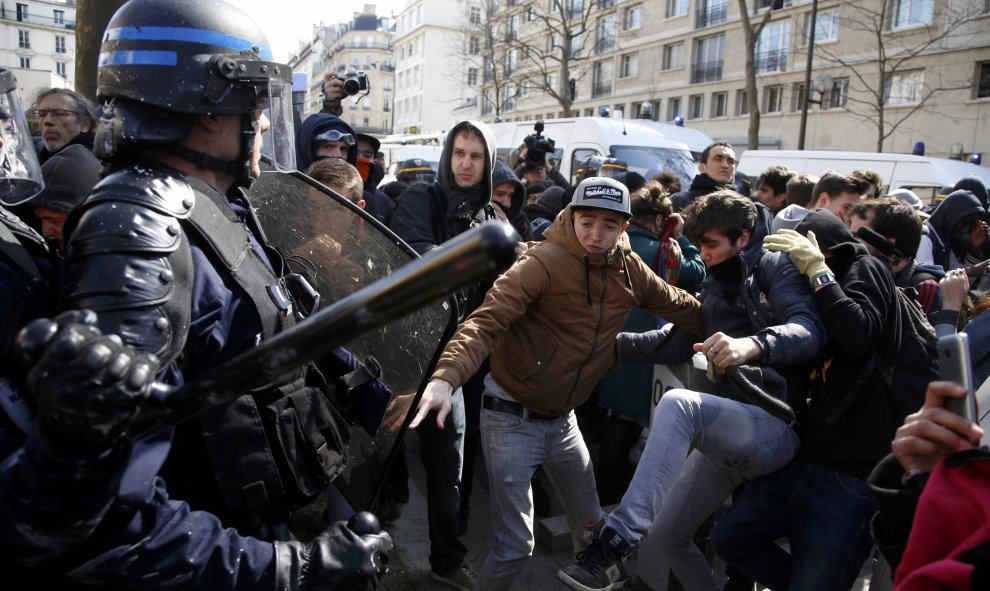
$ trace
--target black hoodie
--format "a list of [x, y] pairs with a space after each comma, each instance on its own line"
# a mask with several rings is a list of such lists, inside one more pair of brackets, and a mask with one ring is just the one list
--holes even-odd
[[678, 213], [685, 209], [697, 198], [724, 189], [736, 191], [738, 187], [732, 182], [724, 184], [720, 184], [705, 173], [699, 173], [693, 180], [689, 190], [677, 193], [671, 197], [673, 212]]
[[[893, 358], [898, 341], [900, 318], [893, 276], [883, 262], [869, 254], [840, 219], [827, 210], [819, 209], [805, 217], [794, 229], [803, 235], [813, 231], [822, 251], [832, 254], [826, 261], [838, 281], [819, 290], [813, 296], [828, 333], [828, 344], [822, 363], [812, 374], [809, 415], [802, 431], [802, 454], [813, 461], [864, 481], [875, 464], [890, 451], [890, 441], [905, 416], [887, 406], [889, 388], [874, 361], [872, 372], [868, 367], [875, 353], [882, 351]], [[854, 396], [845, 411], [837, 418], [832, 415], [848, 394]], [[861, 377], [866, 379], [860, 387], [855, 384]]]
[[[510, 223], [520, 235], [523, 241], [532, 241], [532, 234], [528, 217], [522, 212], [526, 199], [525, 187], [509, 166], [500, 160], [496, 160], [493, 168], [491, 185], [493, 189], [500, 184], [513, 183], [514, 191], [508, 211], [503, 210]], [[493, 202], [493, 206], [502, 208], [500, 204]]]
[[[393, 212], [390, 228], [409, 245], [421, 254], [465, 231], [478, 222], [495, 217], [491, 207], [491, 178], [494, 165], [495, 136], [486, 125], [479, 121], [463, 121], [454, 126], [447, 135], [439, 166], [437, 181], [432, 185], [418, 183], [411, 186], [400, 196]], [[484, 135], [486, 147], [485, 169], [481, 182], [474, 186], [463, 188], [457, 185], [451, 166], [454, 139], [468, 124], [477, 129]]]
[[[958, 223], [968, 217], [982, 217], [987, 213], [978, 198], [968, 190], [956, 190], [946, 197], [936, 208], [929, 219], [923, 222], [928, 229], [927, 235], [931, 243], [932, 258], [935, 264], [942, 266], [946, 272], [953, 268], [950, 254], [954, 254], [959, 261], [965, 261], [968, 248], [968, 235], [954, 242], [952, 231]], [[922, 246], [926, 243], [922, 239]]]

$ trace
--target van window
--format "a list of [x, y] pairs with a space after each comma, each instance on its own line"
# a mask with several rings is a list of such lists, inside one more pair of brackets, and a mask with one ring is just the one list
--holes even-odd
[[570, 180], [572, 184], [576, 184], [577, 181], [576, 176], [576, 171], [579, 165], [587, 158], [591, 156], [603, 156], [599, 150], [585, 148], [583, 149], [576, 149], [572, 152], [571, 161]]
[[689, 187], [697, 173], [697, 167], [690, 152], [686, 150], [640, 146], [628, 146], [612, 145], [611, 150], [611, 156], [626, 163], [631, 171], [634, 171], [644, 176], [647, 180], [662, 172], [671, 172], [677, 174], [684, 187]]

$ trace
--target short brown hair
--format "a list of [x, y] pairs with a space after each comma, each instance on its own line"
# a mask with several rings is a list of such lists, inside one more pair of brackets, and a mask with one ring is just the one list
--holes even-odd
[[355, 203], [363, 199], [363, 185], [360, 174], [356, 168], [341, 158], [325, 158], [316, 161], [311, 164], [306, 174], [315, 180], [325, 185], [332, 185], [344, 188], [347, 193], [342, 196]]
[[805, 174], [797, 174], [788, 181], [786, 187], [786, 201], [788, 206], [793, 205], [797, 205], [803, 207], [808, 207], [813, 198], [813, 190], [818, 180], [816, 176]]
[[757, 217], [757, 209], [753, 201], [732, 190], [720, 190], [694, 200], [687, 210], [686, 230], [694, 244], [700, 244], [705, 233], [711, 230], [716, 230], [735, 242], [741, 235], [743, 230], [753, 231]]
[[718, 139], [714, 141], [703, 150], [700, 156], [700, 161], [702, 164], [706, 164], [710, 154], [711, 150], [716, 147], [721, 147], [734, 150], [732, 144], [725, 140]]
[[860, 178], [845, 175], [833, 170], [828, 170], [822, 176], [815, 185], [813, 191], [813, 200], [817, 201], [822, 193], [827, 193], [830, 199], [836, 199], [843, 193], [849, 192], [863, 195], [865, 187], [865, 181]]
[[896, 198], [888, 197], [882, 197], [874, 199], [864, 200], [853, 206], [851, 214], [865, 221], [872, 210], [874, 216], [870, 223], [870, 227], [879, 234], [887, 238], [894, 238], [897, 249], [910, 258], [914, 258], [920, 244], [923, 223], [917, 211], [909, 204]]
[[879, 197], [884, 194], [881, 175], [878, 172], [872, 169], [859, 169], [852, 172], [850, 176], [864, 183], [863, 188], [866, 189], [866, 185], [870, 184], [874, 185], [876, 189], [876, 193], [874, 197]]

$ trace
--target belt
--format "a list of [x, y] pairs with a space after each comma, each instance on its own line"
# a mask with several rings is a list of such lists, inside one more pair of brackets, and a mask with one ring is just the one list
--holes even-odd
[[548, 415], [535, 413], [530, 411], [522, 405], [515, 402], [509, 401], [486, 394], [483, 397], [483, 407], [486, 409], [520, 417], [525, 420], [546, 421], [557, 419], [561, 415]]

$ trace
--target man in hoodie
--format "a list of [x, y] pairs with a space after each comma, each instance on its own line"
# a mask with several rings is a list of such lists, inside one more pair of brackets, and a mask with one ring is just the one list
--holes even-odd
[[[481, 121], [462, 121], [454, 126], [448, 135], [441, 155], [437, 180], [434, 184], [416, 183], [403, 192], [396, 205], [390, 226], [395, 233], [421, 254], [483, 222], [498, 219], [491, 202], [495, 139], [489, 128]], [[458, 538], [461, 528], [461, 480], [464, 461], [465, 413], [465, 397], [459, 389], [453, 399], [453, 409], [435, 424], [431, 421], [418, 431], [421, 442], [421, 458], [427, 474], [427, 496], [431, 551], [431, 577], [459, 589], [473, 590], [473, 576], [464, 566], [465, 548]], [[459, 301], [463, 308], [458, 312], [463, 317], [478, 305], [487, 286], [478, 285], [460, 292]]]
[[558, 186], [551, 186], [542, 193], [535, 204], [524, 206], [523, 211], [529, 219], [533, 240], [544, 241], [544, 232], [548, 228], [565, 205], [564, 201], [566, 190]]
[[39, 223], [38, 231], [59, 254], [64, 247], [63, 228], [70, 211], [83, 200], [99, 181], [101, 165], [99, 161], [91, 151], [83, 145], [75, 144], [65, 147], [50, 158], [41, 166], [46, 187], [28, 203]]
[[695, 200], [700, 197], [722, 189], [736, 190], [735, 176], [737, 159], [732, 145], [723, 140], [718, 140], [705, 148], [701, 155], [701, 160], [698, 166], [699, 173], [693, 180], [691, 186], [688, 190], [676, 193], [671, 197], [674, 213], [679, 213], [686, 208]]
[[638, 334], [622, 333], [617, 341], [621, 360], [667, 364], [686, 362], [696, 350], [708, 357], [710, 370], [719, 374], [714, 395], [679, 388], [666, 391], [653, 411], [650, 434], [632, 480], [618, 507], [611, 514], [590, 547], [577, 555], [577, 562], [557, 572], [560, 580], [578, 591], [614, 589], [625, 580], [624, 560], [652, 526], [663, 556], [685, 589], [717, 589], [709, 565], [692, 539], [699, 528], [743, 482], [784, 467], [798, 451], [799, 439], [792, 426], [803, 411], [807, 365], [825, 346], [825, 330], [811, 300], [811, 287], [785, 254], [767, 253], [761, 246], [772, 216], [765, 207], [733, 191], [719, 191], [697, 200], [687, 212], [687, 231], [698, 246], [709, 273], [700, 288], [702, 331], [695, 334], [666, 328]]
[[946, 197], [924, 223], [928, 232], [923, 232], [915, 259], [920, 263], [939, 265], [946, 271], [978, 264], [982, 259], [982, 250], [987, 241], [988, 226], [984, 219], [987, 212], [976, 196], [968, 190], [956, 190]]
[[509, 166], [500, 160], [496, 160], [492, 176], [492, 203], [495, 207], [496, 214], [500, 220], [511, 224], [519, 234], [523, 241], [531, 241], [532, 237], [529, 220], [522, 210], [526, 200], [526, 188]]
[[[890, 451], [890, 442], [905, 416], [922, 405], [926, 383], [919, 383], [912, 393], [899, 386], [893, 388], [884, 375], [886, 359], [894, 359], [901, 349], [902, 322], [894, 278], [886, 264], [868, 253], [842, 221], [828, 210], [818, 210], [805, 217], [795, 230], [785, 230], [764, 239], [766, 249], [787, 253], [814, 288], [814, 302], [824, 321], [829, 340], [821, 365], [812, 373], [808, 416], [802, 423], [801, 454], [782, 469], [748, 483], [730, 509], [717, 523], [711, 539], [719, 556], [765, 586], [775, 589], [827, 590], [851, 588], [873, 545], [869, 525], [876, 506], [866, 481], [873, 467]], [[790, 553], [777, 546], [777, 538], [789, 537]]]
[[449, 412], [457, 390], [490, 354], [492, 372], [486, 377], [481, 430], [489, 479], [494, 543], [479, 577], [482, 590], [509, 589], [534, 549], [531, 478], [541, 464], [561, 495], [576, 547], [585, 545], [589, 532], [601, 527], [604, 518], [598, 498], [590, 458], [572, 409], [586, 401], [598, 380], [618, 363], [613, 341], [630, 309], [638, 306], [668, 319], [694, 334], [701, 330], [700, 304], [690, 294], [664, 283], [631, 249], [624, 231], [631, 215], [627, 188], [613, 179], [593, 177], [580, 182], [572, 200], [546, 232], [546, 240], [532, 246], [493, 286], [482, 305], [462, 324], [445, 349], [410, 427], [428, 426], [427, 413], [436, 409], [438, 426]]

